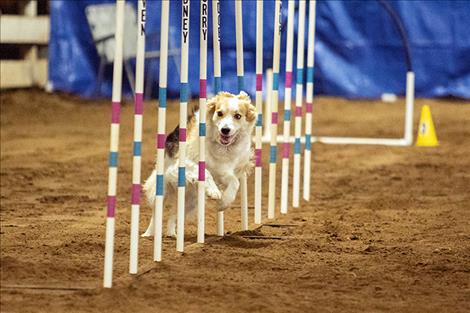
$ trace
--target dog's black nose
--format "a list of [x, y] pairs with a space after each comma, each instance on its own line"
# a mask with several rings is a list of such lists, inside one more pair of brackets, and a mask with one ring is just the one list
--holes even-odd
[[230, 128], [222, 128], [221, 130], [222, 134], [227, 135], [230, 133]]

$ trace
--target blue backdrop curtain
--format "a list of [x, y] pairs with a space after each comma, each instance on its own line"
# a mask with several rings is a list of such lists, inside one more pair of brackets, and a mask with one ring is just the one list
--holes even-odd
[[[402, 41], [389, 15], [376, 1], [335, 1], [317, 0], [315, 55], [315, 94], [359, 98], [378, 98], [384, 91], [404, 95], [406, 66]], [[416, 96], [421, 97], [437, 97], [450, 96], [470, 98], [470, 1], [437, 1], [388, 1], [403, 21], [410, 43], [413, 68], [416, 74]], [[99, 61], [85, 15], [85, 7], [91, 4], [115, 2], [111, 0], [55, 0], [50, 2], [51, 30], [49, 49], [49, 77], [53, 90], [75, 93], [87, 97], [92, 96], [95, 91]], [[236, 73], [235, 29], [235, 6], [233, 0], [221, 0], [221, 39], [223, 90], [235, 92], [237, 88]], [[246, 79], [245, 85], [248, 92], [254, 95], [255, 87], [256, 1], [244, 0], [243, 4], [244, 48]], [[193, 0], [191, 4], [190, 45], [190, 85], [193, 96], [198, 94], [199, 56], [199, 1]], [[272, 50], [274, 1], [264, 1], [264, 69], [272, 66]], [[159, 48], [160, 8], [161, 2], [147, 0], [147, 34], [157, 34], [148, 39], [148, 48], [154, 50]], [[172, 1], [170, 8], [170, 45], [175, 48], [180, 47], [180, 35], [181, 1]], [[169, 61], [169, 97], [179, 96], [179, 79], [175, 62]], [[105, 80], [100, 91], [102, 96], [110, 96], [112, 69], [110, 65], [106, 71]], [[208, 75], [212, 74], [212, 19], [210, 14], [209, 32]], [[158, 82], [158, 59], [147, 65], [147, 71], [152, 71], [155, 82], [150, 85], [155, 87]], [[283, 83], [285, 62], [283, 53], [281, 61], [281, 83]], [[287, 3], [282, 4], [282, 20], [287, 18]], [[285, 50], [285, 31], [280, 49]], [[129, 87], [125, 86], [125, 93], [130, 94]], [[213, 82], [209, 79], [209, 90]]]

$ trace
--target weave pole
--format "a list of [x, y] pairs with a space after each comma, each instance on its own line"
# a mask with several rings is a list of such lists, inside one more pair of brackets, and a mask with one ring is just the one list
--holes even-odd
[[262, 187], [262, 122], [263, 118], [262, 97], [263, 63], [263, 0], [257, 0], [256, 11], [256, 87], [256, 104], [257, 118], [255, 130], [255, 194], [254, 217], [255, 224], [261, 224]]
[[305, 140], [304, 163], [303, 197], [305, 200], [309, 201], [310, 199], [311, 165], [311, 139], [313, 119], [313, 112], [314, 70], [314, 51], [315, 29], [316, 0], [310, 0], [309, 3], [308, 41], [307, 62], [307, 72], [306, 95], [306, 107], [305, 130]]
[[[244, 70], [243, 47], [243, 30], [242, 7], [242, 0], [235, 1], [236, 32], [236, 44], [237, 66], [237, 70], [238, 92], [240, 93], [244, 88]], [[241, 211], [241, 226], [242, 230], [248, 230], [248, 199], [247, 192], [247, 177], [244, 172], [240, 178], [240, 189]]]
[[264, 119], [263, 138], [263, 142], [265, 142], [265, 138], [266, 138], [266, 142], [270, 142], [270, 134], [271, 128], [270, 130], [271, 121], [272, 113], [271, 115], [272, 103], [271, 99], [272, 97], [272, 88], [273, 84], [272, 82], [273, 72], [271, 68], [267, 68], [269, 69], [266, 69], [266, 95], [264, 111]]
[[138, 26], [137, 33], [136, 69], [135, 97], [134, 120], [133, 162], [132, 173], [131, 208], [130, 252], [129, 274], [137, 274], [138, 266], [138, 252], [139, 230], [140, 201], [141, 189], [141, 151], [142, 135], [143, 113], [143, 99], [144, 77], [145, 49], [145, 36], [146, 0], [138, 0], [138, 11], [137, 22]]
[[169, 14], [169, 1], [162, 1], [161, 16], [160, 57], [159, 82], [158, 122], [156, 143], [157, 149], [157, 158], [156, 171], [157, 175], [156, 180], [156, 194], [154, 218], [154, 261], [161, 261], [162, 249], [162, 233], [164, 189], [164, 171], [166, 118], [167, 92], [167, 73], [168, 51]]
[[185, 209], [185, 183], [186, 179], [185, 175], [186, 155], [187, 114], [187, 107], [189, 94], [188, 85], [188, 74], [189, 30], [190, 0], [182, 0], [182, 7], [181, 40], [181, 54], [180, 93], [180, 104], [179, 139], [179, 156], [178, 179], [177, 219], [177, 231], [176, 250], [180, 252], [184, 252], [184, 231]]
[[300, 0], [299, 5], [299, 12], [297, 46], [296, 92], [295, 122], [294, 141], [294, 153], [293, 176], [293, 193], [292, 204], [294, 208], [299, 207], [300, 189], [300, 176], [301, 154], [301, 140], [302, 118], [303, 90], [303, 75], [304, 59], [305, 21], [306, 1]]
[[115, 51], [113, 69], [112, 107], [110, 131], [110, 143], [109, 164], [108, 183], [107, 206], [106, 231], [104, 265], [104, 273], [103, 286], [106, 288], [112, 288], [113, 263], [115, 226], [116, 197], [117, 183], [118, 152], [119, 148], [120, 109], [121, 100], [122, 82], [123, 50], [124, 14], [125, 1], [116, 1], [116, 19], [115, 42]]
[[268, 211], [268, 219], [273, 219], [275, 215], [276, 177], [277, 147], [277, 135], [278, 113], [278, 96], [279, 76], [280, 54], [281, 26], [280, 19], [282, 0], [276, 0], [275, 5], [274, 28], [273, 62], [273, 79], [272, 98], [271, 97], [272, 107], [270, 146], [269, 182]]
[[199, 169], [198, 182], [198, 194], [197, 243], [204, 243], [205, 237], [205, 153], [206, 119], [207, 70], [207, 42], [208, 20], [208, 0], [201, 0], [200, 3], [200, 77], [199, 104], [199, 161], [198, 165]]
[[294, 38], [294, 25], [295, 1], [289, 1], [288, 4], [287, 40], [286, 45], [286, 65], [285, 82], [284, 105], [283, 141], [282, 158], [281, 181], [281, 205], [280, 210], [281, 214], [286, 214], [288, 209], [288, 193], [289, 174], [290, 140], [290, 120], [291, 116], [292, 82], [293, 47]]
[[[213, 47], [214, 69], [214, 93], [216, 94], [221, 91], [221, 71], [220, 48], [220, 4], [219, 0], [212, 0], [212, 7], [213, 29]], [[224, 236], [224, 211], [217, 211], [217, 236]]]

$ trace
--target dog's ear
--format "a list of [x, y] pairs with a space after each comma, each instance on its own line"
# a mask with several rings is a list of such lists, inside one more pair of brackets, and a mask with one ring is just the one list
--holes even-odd
[[240, 91], [240, 92], [238, 96], [239, 99], [250, 102], [251, 104], [251, 99], [249, 95], [244, 91]]
[[244, 108], [246, 119], [247, 121], [251, 123], [255, 121], [256, 117], [256, 110], [255, 106], [252, 105], [250, 96], [245, 92], [244, 91], [240, 91], [239, 95], [237, 96], [240, 101], [241, 101]]
[[214, 114], [216, 107], [216, 106], [218, 99], [218, 95], [216, 95], [208, 100], [206, 104], [206, 109], [208, 117], [209, 116]]
[[245, 102], [244, 105], [245, 105], [246, 119], [249, 123], [253, 123], [256, 119], [257, 114], [256, 109], [256, 107], [250, 102]]
[[246, 117], [248, 122], [254, 122], [256, 118], [257, 115], [256, 108], [255, 106], [251, 104], [251, 101], [250, 104], [248, 106], [247, 116]]

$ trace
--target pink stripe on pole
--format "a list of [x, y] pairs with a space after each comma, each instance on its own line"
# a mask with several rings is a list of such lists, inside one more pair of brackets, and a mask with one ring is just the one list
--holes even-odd
[[292, 82], [292, 72], [290, 71], [286, 71], [285, 83], [285, 87], [287, 88], [291, 88]]
[[163, 149], [165, 148], [165, 144], [166, 138], [165, 134], [157, 134], [157, 149]]
[[262, 74], [256, 74], [256, 91], [262, 91]]
[[141, 115], [143, 114], [143, 94], [141, 93], [136, 93], [135, 96], [135, 112], [133, 113]]
[[313, 107], [312, 103], [308, 103], [307, 101], [306, 106], [306, 112], [308, 113], [312, 113], [313, 109]]
[[182, 142], [186, 142], [186, 128], [180, 128], [179, 131], [179, 141]]
[[256, 167], [261, 167], [262, 165], [262, 149], [256, 149], [255, 152], [255, 163]]
[[289, 157], [290, 149], [290, 143], [283, 143], [283, 150], [282, 157], [286, 159], [290, 158]]
[[139, 205], [140, 203], [140, 197], [141, 185], [139, 184], [133, 184], [132, 187], [131, 204], [134, 205]]
[[202, 98], [206, 98], [206, 92], [207, 88], [206, 81], [205, 79], [200, 79], [200, 89], [199, 93], [200, 93], [199, 97]]
[[296, 107], [295, 110], [295, 116], [298, 117], [302, 117], [302, 107]]
[[198, 165], [199, 169], [199, 175], [198, 177], [199, 181], [205, 181], [205, 162], [203, 161], [199, 161]]
[[112, 123], [116, 123], [116, 124], [120, 122], [120, 102], [112, 102], [112, 120], [111, 118]]
[[278, 122], [278, 113], [276, 112], [272, 112], [272, 124], [277, 124]]
[[107, 199], [107, 217], [113, 217], [114, 219], [115, 215], [116, 201], [116, 196], [108, 196]]

